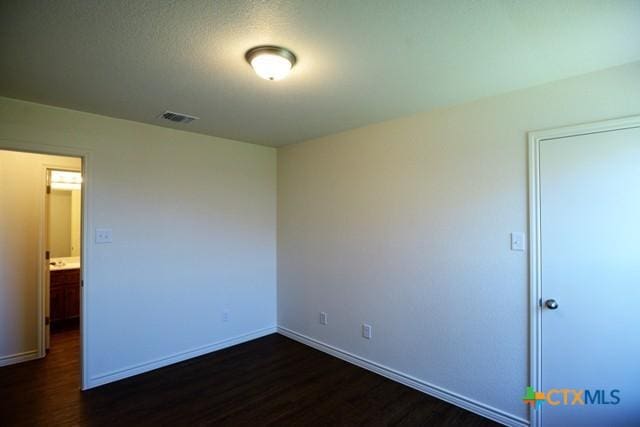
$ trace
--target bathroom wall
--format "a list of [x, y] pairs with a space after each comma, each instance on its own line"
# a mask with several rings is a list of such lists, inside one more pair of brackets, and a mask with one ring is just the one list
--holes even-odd
[[49, 221], [50, 245], [51, 257], [61, 257], [80, 256], [81, 220], [81, 190], [52, 190], [49, 197], [50, 202]]
[[38, 288], [44, 249], [39, 246], [44, 227], [45, 167], [81, 168], [81, 159], [74, 158], [40, 155], [0, 150], [0, 366], [37, 356], [38, 344]]
[[81, 199], [81, 190], [72, 190], [71, 192], [71, 234], [70, 238], [71, 250], [71, 256], [76, 257], [80, 256], [81, 250], [81, 206], [82, 208]]
[[71, 204], [72, 200], [70, 191], [60, 190], [52, 190], [49, 196], [49, 245], [52, 258], [63, 257], [67, 257], [71, 256]]

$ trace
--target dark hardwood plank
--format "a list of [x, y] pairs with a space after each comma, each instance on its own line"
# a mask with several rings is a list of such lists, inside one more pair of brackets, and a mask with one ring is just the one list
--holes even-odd
[[46, 359], [0, 368], [0, 425], [84, 425], [252, 425], [345, 425], [390, 426], [495, 426], [493, 422], [276, 334], [84, 392], [79, 391], [79, 339], [77, 330], [65, 330], [52, 335], [52, 350]]

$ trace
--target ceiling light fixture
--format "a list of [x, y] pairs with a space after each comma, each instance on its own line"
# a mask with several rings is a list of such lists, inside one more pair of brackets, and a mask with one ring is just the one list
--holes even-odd
[[245, 55], [246, 60], [253, 68], [258, 76], [267, 80], [280, 80], [286, 77], [296, 62], [296, 57], [290, 50], [276, 46], [257, 46], [247, 51]]
[[57, 170], [51, 170], [50, 183], [52, 190], [80, 190], [82, 182], [82, 176], [80, 172], [65, 171]]

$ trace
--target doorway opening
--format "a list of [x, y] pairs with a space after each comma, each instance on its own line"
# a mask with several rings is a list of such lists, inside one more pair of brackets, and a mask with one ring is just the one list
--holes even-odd
[[55, 169], [47, 168], [47, 183], [45, 201], [45, 235], [46, 249], [45, 256], [49, 262], [45, 264], [45, 296], [49, 303], [45, 303], [45, 327], [50, 327], [45, 339], [47, 351], [51, 348], [50, 333], [54, 334], [67, 331], [78, 331], [80, 318], [81, 224], [81, 207], [82, 197], [81, 193], [82, 179], [81, 169]]
[[27, 367], [31, 371], [57, 371], [59, 366], [62, 374], [78, 388], [82, 387], [81, 351], [82, 305], [85, 193], [83, 182], [84, 159], [77, 156], [53, 155], [0, 149], [0, 230], [3, 237], [0, 243], [0, 291], [4, 297], [0, 301], [0, 366], [18, 365]]

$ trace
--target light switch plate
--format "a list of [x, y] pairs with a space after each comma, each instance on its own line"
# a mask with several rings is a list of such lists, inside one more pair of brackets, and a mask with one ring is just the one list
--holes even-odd
[[95, 231], [95, 243], [99, 244], [103, 244], [112, 243], [112, 229], [102, 228], [96, 228]]
[[525, 249], [525, 236], [523, 232], [512, 232], [511, 235], [511, 250], [514, 251], [524, 251]]
[[327, 325], [328, 323], [327, 313], [325, 312], [320, 312], [319, 315], [319, 323], [323, 325]]
[[371, 339], [372, 337], [372, 326], [368, 324], [362, 324], [362, 334], [363, 338], [367, 339]]

